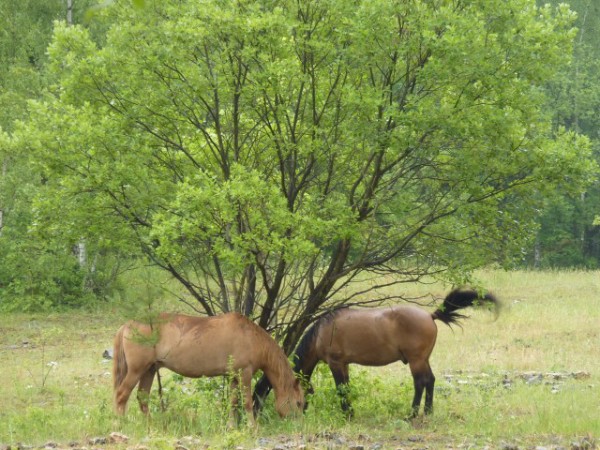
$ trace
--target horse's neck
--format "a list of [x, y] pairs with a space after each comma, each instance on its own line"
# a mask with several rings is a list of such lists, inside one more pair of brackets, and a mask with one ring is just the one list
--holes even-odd
[[313, 346], [301, 356], [296, 355], [295, 360], [294, 369], [293, 369], [295, 373], [301, 373], [306, 380], [309, 381], [316, 366], [319, 360], [316, 350], [314, 346]]

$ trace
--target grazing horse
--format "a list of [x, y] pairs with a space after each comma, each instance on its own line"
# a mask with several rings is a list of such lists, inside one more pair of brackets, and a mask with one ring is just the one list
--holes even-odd
[[196, 378], [203, 376], [233, 375], [232, 388], [232, 412], [237, 413], [237, 386], [241, 383], [243, 387], [244, 405], [250, 423], [254, 423], [251, 395], [252, 374], [261, 369], [274, 387], [276, 400], [275, 407], [281, 417], [302, 411], [304, 406], [304, 394], [285, 354], [273, 338], [264, 330], [247, 318], [237, 313], [230, 313], [212, 317], [198, 317], [163, 313], [153, 326], [131, 321], [122, 326], [115, 336], [113, 373], [115, 406], [118, 414], [123, 414], [132, 391], [138, 383], [138, 402], [143, 413], [148, 414], [148, 397], [155, 374], [159, 368], [165, 367], [183, 376]]
[[424, 389], [426, 393], [424, 412], [428, 414], [433, 413], [433, 399], [435, 378], [428, 362], [435, 344], [437, 335], [437, 327], [434, 321], [439, 320], [448, 325], [455, 323], [465, 315], [455, 312], [459, 309], [471, 306], [477, 301], [493, 303], [498, 313], [499, 303], [495, 297], [488, 293], [482, 296], [473, 290], [455, 289], [447, 295], [443, 303], [435, 312], [431, 313], [413, 306], [395, 306], [372, 309], [358, 309], [344, 308], [331, 312], [317, 321], [305, 334], [297, 347], [294, 370], [302, 375], [308, 384], [309, 393], [313, 391], [309, 380], [318, 361], [324, 361], [330, 368], [340, 397], [342, 409], [349, 415], [353, 414], [347, 395], [347, 385], [349, 381], [348, 364], [353, 363], [368, 366], [383, 366], [399, 360], [409, 365], [414, 383], [414, 393], [411, 418], [418, 415]]

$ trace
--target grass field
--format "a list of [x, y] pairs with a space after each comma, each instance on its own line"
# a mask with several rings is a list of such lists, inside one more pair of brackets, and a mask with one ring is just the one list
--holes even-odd
[[[488, 312], [473, 311], [461, 327], [450, 329], [442, 324], [431, 362], [437, 378], [434, 415], [408, 422], [403, 419], [409, 411], [413, 390], [409, 370], [399, 362], [382, 368], [351, 367], [351, 395], [354, 400], [355, 418], [348, 422], [341, 416], [328, 368], [320, 366], [314, 379], [316, 392], [306, 415], [300, 420], [281, 420], [268, 408], [256, 431], [243, 427], [232, 430], [227, 428], [226, 390], [221, 379], [188, 380], [163, 373], [167, 411], [161, 412], [155, 390], [149, 419], [141, 415], [133, 401], [125, 418], [117, 418], [112, 411], [111, 363], [102, 358], [103, 351], [112, 346], [112, 338], [119, 325], [127, 318], [122, 312], [107, 309], [93, 313], [78, 312], [45, 316], [6, 315], [0, 318], [0, 449], [21, 444], [37, 447], [52, 443], [65, 448], [129, 448], [146, 449], [201, 448], [346, 448], [363, 449], [394, 448], [597, 448], [600, 441], [600, 272], [510, 272], [492, 271], [479, 274], [484, 284], [504, 301], [504, 309], [496, 322]], [[127, 435], [127, 443], [111, 443], [110, 433]], [[440, 297], [446, 294], [448, 287], [428, 286]], [[422, 292], [423, 287], [414, 287], [415, 293]]]

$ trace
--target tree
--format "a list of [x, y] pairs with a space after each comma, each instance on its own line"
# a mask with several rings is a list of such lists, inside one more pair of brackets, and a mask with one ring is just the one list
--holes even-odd
[[[85, 292], [88, 287], [96, 287], [99, 283], [86, 283], [86, 273], [76, 266], [71, 245], [67, 242], [53, 242], [31, 233], [33, 218], [33, 199], [41, 180], [29, 164], [28, 155], [15, 149], [10, 136], [16, 122], [25, 120], [27, 116], [26, 105], [29, 100], [40, 97], [48, 81], [44, 69], [47, 60], [46, 49], [51, 39], [54, 21], [66, 18], [66, 0], [31, 1], [4, 0], [0, 5], [0, 91], [0, 256], [0, 308], [26, 310], [81, 304], [85, 299]], [[78, 0], [71, 3], [74, 20], [80, 21], [90, 4], [91, 0]], [[92, 27], [96, 36], [102, 33]], [[88, 286], [82, 290], [83, 282]]]
[[[572, 63], [561, 70], [559, 75], [547, 83], [549, 107], [553, 114], [553, 130], [567, 129], [586, 135], [590, 139], [595, 160], [600, 162], [600, 116], [598, 112], [600, 108], [600, 52], [597, 45], [597, 37], [600, 30], [600, 5], [590, 0], [575, 0], [569, 3], [577, 14], [576, 25], [578, 29], [574, 47]], [[559, 187], [553, 198], [548, 200], [540, 215], [540, 230], [537, 237], [534, 265], [545, 267], [581, 267], [596, 268], [600, 267], [600, 227], [595, 219], [600, 211], [600, 185], [597, 180], [582, 192], [564, 191]], [[553, 0], [556, 5], [560, 2]]]
[[539, 194], [568, 177], [573, 188], [587, 180], [594, 168], [586, 140], [568, 132], [553, 136], [548, 119], [540, 112], [543, 96], [540, 87], [570, 55], [572, 15], [566, 7], [537, 9], [531, 0], [488, 1], [253, 1], [169, 1], [151, 2], [142, 10], [120, 1], [98, 12], [112, 25], [100, 49], [81, 27], [58, 27], [48, 53], [57, 88], [30, 108], [30, 119], [13, 137], [47, 181], [38, 195], [37, 223], [48, 232], [96, 241], [139, 245], [150, 260], [176, 278], [206, 315], [237, 309], [277, 335], [288, 355], [309, 323], [327, 308], [402, 297], [395, 285], [432, 275], [456, 282], [464, 281], [473, 269], [487, 263], [509, 261], [524, 248]]

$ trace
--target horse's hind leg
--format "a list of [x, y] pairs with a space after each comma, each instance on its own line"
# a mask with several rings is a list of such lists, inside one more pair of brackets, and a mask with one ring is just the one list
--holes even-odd
[[129, 370], [121, 383], [118, 387], [115, 392], [115, 402], [116, 410], [117, 414], [122, 415], [124, 414], [127, 402], [133, 390], [138, 382], [140, 378], [140, 374]]
[[412, 362], [409, 363], [414, 383], [414, 396], [412, 404], [412, 409], [411, 418], [418, 416], [421, 401], [424, 389], [426, 391], [425, 410], [425, 414], [429, 414], [433, 412], [433, 393], [435, 381], [435, 378], [427, 360], [426, 361]]
[[349, 417], [353, 417], [354, 413], [348, 397], [349, 377], [349, 370], [347, 364], [334, 365], [330, 364], [329, 366], [333, 376], [336, 386], [337, 393], [340, 397], [341, 407], [344, 412]]
[[153, 364], [141, 377], [139, 382], [137, 394], [137, 399], [141, 410], [144, 414], [148, 415], [148, 407], [150, 392], [156, 372], [156, 368]]
[[429, 367], [429, 372], [425, 386], [426, 394], [424, 412], [426, 414], [433, 414], [433, 403], [434, 393], [435, 377], [433, 373]]

